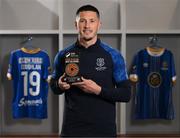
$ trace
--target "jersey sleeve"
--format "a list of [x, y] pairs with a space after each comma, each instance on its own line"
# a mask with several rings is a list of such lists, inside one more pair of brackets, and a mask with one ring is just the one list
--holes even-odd
[[175, 83], [176, 81], [176, 73], [175, 68], [174, 57], [172, 53], [171, 54], [171, 62], [170, 60], [171, 64], [170, 66], [171, 70], [171, 74], [172, 82]]
[[14, 59], [15, 55], [14, 57], [14, 52], [11, 52], [9, 62], [8, 68], [7, 75], [8, 80], [12, 80], [13, 78], [14, 72], [13, 74], [14, 67], [15, 67], [13, 63], [15, 62]]
[[111, 52], [111, 56], [113, 61], [113, 68], [112, 72], [113, 74], [113, 78], [115, 82], [115, 88], [108, 88], [102, 87], [100, 94], [101, 97], [112, 102], [128, 102], [130, 100], [131, 96], [131, 89], [129, 81], [127, 74], [126, 64], [125, 63], [124, 59], [120, 53], [115, 50]]
[[62, 55], [63, 55], [62, 52], [59, 52], [56, 56], [54, 60], [54, 64], [53, 68], [54, 68], [51, 78], [50, 84], [52, 91], [56, 94], [61, 94], [65, 92], [63, 91], [59, 88], [58, 83], [59, 78], [63, 75], [63, 69], [62, 64], [63, 66], [62, 59], [63, 58]]
[[52, 75], [52, 78], [55, 79], [59, 79], [59, 77], [63, 75], [62, 62], [62, 53], [61, 52], [59, 53], [55, 56], [54, 63], [53, 69], [54, 68]]
[[130, 81], [135, 82], [139, 81], [138, 80], [138, 74], [137, 70], [138, 66], [138, 54], [134, 56], [132, 63], [130, 67], [130, 71], [129, 73], [130, 75], [129, 74]]
[[120, 53], [118, 52], [115, 53], [114, 51], [115, 54], [112, 54], [113, 62], [113, 76], [116, 83], [119, 83], [120, 82], [128, 79], [127, 71], [126, 69], [126, 65], [124, 59]]
[[44, 66], [43, 70], [44, 68], [43, 73], [44, 71], [43, 78], [43, 79], [47, 80], [49, 82], [51, 77], [50, 74], [50, 60], [48, 54], [45, 54], [44, 61], [43, 62]]

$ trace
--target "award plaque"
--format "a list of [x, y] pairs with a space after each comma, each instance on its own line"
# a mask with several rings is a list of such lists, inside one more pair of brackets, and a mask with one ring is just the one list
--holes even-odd
[[65, 77], [62, 78], [62, 81], [65, 82], [69, 83], [80, 82], [82, 81], [81, 78], [79, 71], [80, 71], [79, 66], [79, 56], [78, 54], [74, 52], [69, 52], [71, 53], [67, 53], [65, 56]]

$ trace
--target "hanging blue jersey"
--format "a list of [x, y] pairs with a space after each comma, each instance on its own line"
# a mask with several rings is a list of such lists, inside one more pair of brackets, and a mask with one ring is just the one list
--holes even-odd
[[13, 112], [13, 117], [16, 118], [21, 118], [25, 117], [32, 118], [38, 118], [40, 119], [47, 118], [47, 105], [48, 87], [48, 83], [47, 81], [49, 73], [48, 68], [49, 70], [50, 64], [49, 57], [46, 52], [43, 51], [38, 48], [39, 49], [30, 50], [23, 48], [22, 48], [15, 51], [11, 52], [9, 67], [7, 75], [8, 79], [12, 79], [13, 81], [14, 92], [12, 104]]
[[174, 62], [173, 54], [169, 50], [162, 48], [161, 51], [152, 51], [152, 49], [148, 47], [146, 49], [140, 50], [134, 58], [131, 71], [130, 74], [130, 79], [134, 81], [137, 81], [135, 97], [134, 104], [134, 110], [135, 110], [134, 114], [136, 119], [167, 119], [171, 120], [174, 119], [174, 111], [172, 97], [172, 89], [173, 83], [176, 79], [175, 67]]

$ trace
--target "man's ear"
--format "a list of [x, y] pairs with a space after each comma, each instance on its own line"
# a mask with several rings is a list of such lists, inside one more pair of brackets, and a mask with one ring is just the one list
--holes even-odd
[[76, 30], [77, 28], [77, 21], [75, 21], [74, 23]]
[[102, 24], [101, 20], [99, 23], [98, 30], [101, 28]]

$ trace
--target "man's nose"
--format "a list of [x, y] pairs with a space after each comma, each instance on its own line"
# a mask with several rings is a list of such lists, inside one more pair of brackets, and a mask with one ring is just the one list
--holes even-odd
[[87, 21], [85, 24], [85, 26], [87, 29], [90, 25], [90, 22]]

